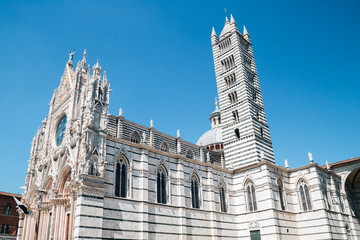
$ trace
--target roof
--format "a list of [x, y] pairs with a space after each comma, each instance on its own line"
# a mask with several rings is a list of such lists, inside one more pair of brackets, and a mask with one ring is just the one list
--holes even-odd
[[[341, 166], [351, 164], [356, 162], [360, 162], [360, 156], [358, 157], [357, 157], [341, 161], [330, 164], [329, 163], [330, 168], [334, 168], [341, 167]], [[324, 168], [326, 168], [326, 164], [325, 166], [321, 166]]]
[[12, 193], [4, 192], [0, 191], [0, 196], [5, 196], [14, 197], [21, 198], [21, 195]]
[[215, 144], [224, 142], [223, 141], [222, 136], [222, 129], [221, 125], [220, 125], [209, 130], [202, 135], [197, 142], [197, 145], [202, 146], [206, 146]]

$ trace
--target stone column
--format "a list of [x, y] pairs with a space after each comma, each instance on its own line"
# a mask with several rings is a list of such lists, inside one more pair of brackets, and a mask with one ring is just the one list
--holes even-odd
[[186, 197], [185, 186], [185, 178], [184, 173], [183, 160], [179, 158], [178, 160], [177, 158], [177, 177], [176, 175], [177, 181], [177, 191], [178, 199], [177, 204], [179, 207], [178, 213], [179, 235], [179, 239], [181, 240], [185, 240], [186, 238], [186, 202], [185, 195]]
[[21, 209], [16, 210], [18, 211], [19, 215], [19, 222], [18, 226], [17, 237], [16, 239], [18, 240], [22, 240], [24, 238], [22, 237], [23, 231], [24, 219], [25, 215], [22, 211]]
[[142, 201], [140, 204], [139, 209], [140, 207], [139, 212], [141, 213], [140, 218], [141, 224], [140, 222], [140, 227], [139, 238], [142, 239], [148, 239], [148, 232], [149, 228], [148, 225], [148, 206], [149, 194], [148, 187], [149, 189], [148, 182], [148, 175], [149, 171], [148, 164], [148, 150], [146, 149], [141, 149], [141, 154], [139, 166], [139, 171], [138, 181], [140, 190], [140, 194], [138, 195], [139, 199], [138, 200]]

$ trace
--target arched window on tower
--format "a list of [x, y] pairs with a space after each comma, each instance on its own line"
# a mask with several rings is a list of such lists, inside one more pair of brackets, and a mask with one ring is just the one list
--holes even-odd
[[165, 152], [169, 152], [169, 149], [167, 144], [164, 140], [164, 143], [163, 141], [160, 147], [160, 150]]
[[251, 212], [252, 211], [257, 211], [257, 204], [256, 200], [255, 187], [254, 183], [250, 180], [249, 180], [246, 185], [246, 196], [247, 206], [247, 210]]
[[279, 196], [279, 198], [281, 210], [285, 210], [285, 193], [282, 182], [279, 178], [277, 181]]
[[167, 202], [167, 188], [166, 190], [167, 183], [167, 173], [164, 166], [160, 166], [158, 169], [157, 174], [157, 202], [166, 204]]
[[261, 126], [260, 128], [260, 134], [261, 138], [264, 138], [263, 128]]
[[186, 155], [187, 158], [193, 159], [194, 158], [193, 153], [190, 148], [189, 150], [188, 148]]
[[116, 165], [115, 184], [115, 196], [120, 197], [126, 197], [127, 195], [127, 165], [128, 163], [126, 158], [124, 157], [126, 156], [122, 156], [117, 160]]
[[7, 203], [4, 209], [4, 215], [11, 215], [11, 213], [12, 207], [10, 203]]
[[139, 134], [135, 131], [134, 130], [131, 134], [130, 139], [130, 141], [136, 143], [140, 143], [140, 138]]
[[299, 183], [299, 190], [301, 202], [302, 209], [305, 211], [313, 209], [312, 208], [310, 197], [309, 188], [307, 184], [304, 180], [300, 180]]
[[191, 193], [192, 207], [195, 208], [200, 208], [200, 204], [199, 189], [199, 179], [197, 175], [195, 174], [193, 174], [191, 180]]
[[226, 190], [225, 183], [221, 182], [219, 187], [219, 191], [220, 203], [221, 212], [227, 212], [227, 208], [226, 197]]

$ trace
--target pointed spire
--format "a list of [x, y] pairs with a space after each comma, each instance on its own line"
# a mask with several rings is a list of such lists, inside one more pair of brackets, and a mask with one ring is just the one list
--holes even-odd
[[243, 35], [245, 39], [249, 41], [250, 43], [250, 36], [245, 26], [244, 24], [244, 26]]
[[214, 27], [212, 27], [212, 32], [211, 37], [213, 37], [213, 36], [217, 37]]
[[150, 121], [150, 127], [153, 128], [154, 127], [154, 123], [152, 119]]
[[218, 108], [218, 101], [216, 96], [215, 99], [215, 107]]
[[232, 13], [231, 15], [230, 18], [231, 16], [230, 23], [236, 23], [234, 19]]
[[289, 160], [285, 159], [285, 168], [288, 169], [289, 169], [288, 161]]
[[123, 114], [123, 112], [122, 108], [119, 108], [119, 116], [122, 116]]
[[229, 22], [229, 18], [228, 20], [227, 15], [225, 21], [225, 22]]
[[177, 132], [177, 138], [181, 137], [180, 136], [180, 129], [178, 129]]
[[244, 24], [243, 35], [246, 36], [244, 35], [249, 35], [245, 26]]

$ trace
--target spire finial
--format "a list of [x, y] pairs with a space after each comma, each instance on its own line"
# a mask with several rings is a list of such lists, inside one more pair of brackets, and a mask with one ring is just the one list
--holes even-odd
[[123, 112], [122, 108], [119, 108], [119, 116], [122, 116], [123, 114]]
[[177, 132], [177, 138], [180, 138], [180, 129], [178, 129]]
[[154, 123], [152, 119], [150, 121], [150, 127], [153, 128], [154, 127]]
[[86, 49], [84, 49], [83, 57], [82, 61], [86, 61]]
[[227, 15], [226, 8], [224, 8], [225, 15], [226, 21], [229, 21], [227, 17]]
[[218, 104], [217, 97], [215, 97], [215, 104], [216, 108], [218, 108]]

